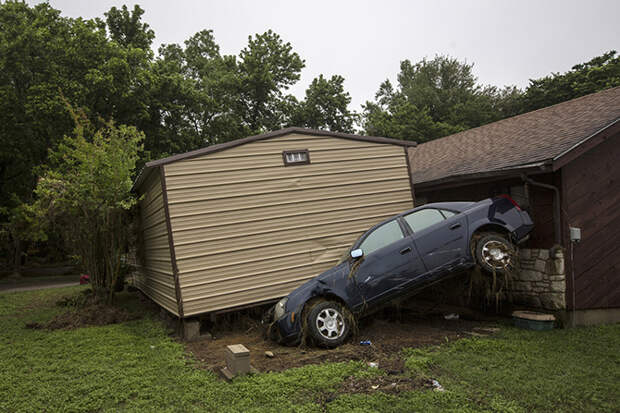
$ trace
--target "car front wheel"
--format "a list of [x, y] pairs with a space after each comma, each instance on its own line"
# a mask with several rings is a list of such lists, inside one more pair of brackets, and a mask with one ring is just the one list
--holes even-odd
[[481, 235], [476, 245], [476, 259], [478, 264], [486, 271], [492, 273], [504, 273], [512, 271], [514, 267], [516, 258], [516, 251], [514, 246], [508, 239], [501, 235], [496, 233], [486, 233]]
[[335, 347], [341, 345], [346, 339], [350, 330], [350, 325], [352, 318], [348, 310], [339, 303], [331, 301], [319, 301], [312, 307], [308, 313], [307, 322], [307, 327], [309, 335], [317, 345], [325, 347]]

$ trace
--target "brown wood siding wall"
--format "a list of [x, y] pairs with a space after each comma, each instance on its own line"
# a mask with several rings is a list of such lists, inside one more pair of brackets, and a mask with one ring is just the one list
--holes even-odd
[[[532, 185], [528, 185], [530, 201], [530, 206], [528, 210], [534, 224], [534, 228], [531, 234], [531, 238], [525, 246], [531, 248], [538, 248], [549, 249], [556, 244], [555, 232], [553, 217], [555, 192], [549, 189], [539, 187]], [[561, 176], [559, 172], [554, 173], [549, 173], [530, 176], [534, 181], [556, 186], [561, 191]]]
[[[337, 263], [340, 257], [356, 238], [373, 224], [414, 206], [404, 150], [398, 146], [327, 137], [292, 134], [250, 143], [223, 151], [164, 165], [170, 216], [184, 312], [187, 316], [244, 305], [284, 296], [301, 284]], [[311, 164], [284, 167], [282, 151], [309, 149]]]
[[154, 170], [140, 189], [140, 194], [144, 196], [140, 202], [141, 230], [140, 250], [138, 254], [138, 273], [135, 278], [136, 286], [148, 296], [163, 307], [174, 314], [179, 315], [172, 267], [172, 263], [166, 223], [162, 187], [159, 170]]
[[[565, 236], [565, 245], [569, 246], [568, 254], [567, 276], [568, 284], [567, 301], [569, 308], [573, 308], [572, 289], [575, 288], [575, 309], [613, 308], [620, 306], [620, 134], [617, 134], [598, 146], [582, 155], [562, 168], [564, 222]], [[568, 239], [568, 226], [581, 228], [582, 241], [574, 246], [574, 261], [570, 261], [570, 243]], [[575, 285], [572, 285], [572, 273], [574, 269]]]

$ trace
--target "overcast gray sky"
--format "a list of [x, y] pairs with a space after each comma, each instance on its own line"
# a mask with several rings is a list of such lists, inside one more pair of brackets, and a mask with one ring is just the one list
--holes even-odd
[[[352, 97], [352, 109], [359, 110], [359, 105], [373, 98], [381, 82], [387, 78], [394, 80], [402, 60], [409, 59], [413, 62], [439, 54], [446, 54], [475, 64], [474, 71], [480, 82], [499, 86], [508, 85], [527, 86], [529, 78], [537, 78], [553, 72], [564, 72], [576, 64], [607, 51], [620, 49], [620, 0], [555, 0], [397, 1], [336, 1], [230, 0], [226, 1], [168, 0], [144, 0], [137, 3], [145, 10], [144, 19], [156, 32], [155, 49], [162, 43], [180, 43], [201, 29], [212, 29], [223, 54], [237, 54], [246, 45], [248, 36], [271, 29], [293, 45], [293, 49], [307, 62], [300, 82], [290, 90], [300, 98], [312, 79], [322, 73], [327, 76], [340, 73], [345, 79], [345, 87]], [[110, 7], [125, 4], [132, 8], [136, 1], [96, 0], [50, 0], [49, 4], [71, 17], [101, 17]]]

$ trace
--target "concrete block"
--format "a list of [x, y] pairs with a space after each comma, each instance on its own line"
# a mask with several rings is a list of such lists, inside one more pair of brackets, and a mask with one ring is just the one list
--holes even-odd
[[549, 250], [545, 249], [540, 249], [538, 252], [538, 258], [540, 259], [547, 260], [549, 257]]
[[189, 341], [194, 341], [200, 339], [200, 321], [197, 319], [184, 319], [182, 322], [182, 335], [184, 340]]
[[226, 347], [226, 362], [228, 369], [233, 375], [246, 374], [250, 372], [250, 352], [244, 345], [240, 344], [230, 345]]
[[565, 275], [551, 275], [549, 276], [548, 277], [549, 281], [553, 282], [554, 281], [565, 281]]

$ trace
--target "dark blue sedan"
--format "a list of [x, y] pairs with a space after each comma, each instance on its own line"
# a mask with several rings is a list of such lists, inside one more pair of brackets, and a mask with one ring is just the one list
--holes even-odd
[[477, 264], [486, 271], [501, 273], [509, 271], [514, 262], [514, 245], [524, 241], [533, 227], [530, 217], [508, 195], [476, 202], [451, 202], [427, 204], [410, 210], [377, 224], [362, 235], [347, 252], [339, 264], [299, 287], [275, 305], [270, 334], [278, 341], [289, 344], [298, 343], [304, 334], [320, 346], [334, 347], [343, 343], [349, 334], [354, 318], [364, 316], [387, 302], [412, 294], [459, 271], [470, 268]]

